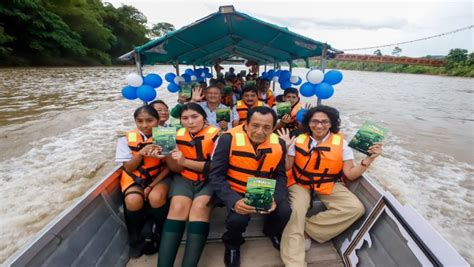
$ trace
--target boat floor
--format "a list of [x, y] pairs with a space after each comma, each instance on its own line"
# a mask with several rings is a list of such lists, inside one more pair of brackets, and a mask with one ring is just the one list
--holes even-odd
[[[268, 238], [259, 238], [251, 240], [247, 240], [245, 244], [241, 246], [241, 267], [270, 266], [283, 266], [280, 256], [279, 251], [273, 248], [272, 244]], [[309, 266], [337, 267], [344, 266], [332, 242], [320, 243], [313, 242], [311, 249], [306, 254], [306, 260]], [[211, 267], [224, 266], [223, 258], [224, 256], [224, 246], [222, 242], [208, 242], [205, 247], [198, 266], [207, 267]], [[129, 267], [139, 267], [156, 266], [158, 254], [152, 255], [145, 255], [137, 259], [130, 259], [127, 265]], [[174, 266], [181, 266], [181, 261], [184, 251], [184, 245], [181, 245]]]

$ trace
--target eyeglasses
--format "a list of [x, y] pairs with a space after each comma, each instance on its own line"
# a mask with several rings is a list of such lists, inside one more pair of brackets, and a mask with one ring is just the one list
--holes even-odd
[[325, 120], [319, 121], [321, 120], [312, 119], [314, 120], [310, 120], [309, 123], [310, 124], [318, 126], [316, 125], [321, 124], [324, 126], [326, 126], [330, 125], [331, 121], [329, 120]]

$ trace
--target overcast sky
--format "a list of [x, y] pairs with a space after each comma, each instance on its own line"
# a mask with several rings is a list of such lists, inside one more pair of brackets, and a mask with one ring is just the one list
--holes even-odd
[[[404, 1], [396, 2], [320, 1], [305, 1], [301, 2], [279, 1], [190, 1], [172, 1], [140, 0], [136, 1], [124, 0], [103, 0], [117, 7], [123, 4], [132, 5], [145, 14], [149, 23], [168, 22], [174, 25], [177, 29], [217, 11], [219, 6], [232, 4], [239, 11], [277, 25], [286, 27], [290, 30], [319, 41], [325, 42], [338, 49], [345, 49], [376, 46], [412, 40], [439, 34], [472, 25], [474, 24], [472, 1], [444, 1], [440, 2], [426, 1], [418, 2]], [[403, 56], [445, 55], [453, 48], [463, 48], [473, 53], [474, 47], [474, 29], [467, 30], [446, 36], [410, 44], [400, 45]], [[375, 49], [360, 51], [347, 51], [347, 53], [357, 53], [372, 54]], [[390, 54], [394, 47], [381, 48], [382, 54]]]

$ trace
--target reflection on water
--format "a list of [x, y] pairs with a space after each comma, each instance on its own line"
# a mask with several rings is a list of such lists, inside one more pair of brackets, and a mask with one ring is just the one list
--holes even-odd
[[[0, 208], [0, 262], [2, 262], [113, 167], [116, 136], [116, 130], [128, 130], [134, 127], [132, 116], [133, 110], [140, 105], [140, 101], [129, 101], [121, 99], [120, 92], [126, 74], [134, 71], [134, 67], [113, 67], [109, 68], [38, 68], [0, 69], [0, 200], [3, 204]], [[342, 130], [349, 139], [365, 120], [370, 120], [391, 130], [385, 144], [384, 155], [371, 166], [369, 173], [383, 188], [389, 191], [402, 202], [412, 205], [423, 216], [472, 263], [473, 211], [472, 204], [474, 187], [472, 181], [474, 158], [472, 153], [474, 116], [473, 97], [474, 79], [469, 79], [416, 75], [344, 71], [344, 81], [335, 87], [336, 91], [334, 97], [324, 103], [337, 107], [342, 113]], [[158, 90], [158, 96], [172, 106], [176, 103], [176, 95], [168, 93], [165, 84]], [[171, 67], [146, 67], [145, 73], [152, 71], [162, 74], [172, 71]], [[306, 70], [297, 68], [294, 72], [303, 78]]]

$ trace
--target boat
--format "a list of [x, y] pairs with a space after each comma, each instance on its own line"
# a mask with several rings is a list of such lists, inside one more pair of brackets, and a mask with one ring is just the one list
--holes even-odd
[[[365, 214], [343, 233], [323, 244], [313, 244], [305, 257], [310, 266], [469, 266], [462, 256], [443, 238], [410, 205], [401, 205], [392, 194], [379, 188], [369, 176], [365, 174], [346, 186], [360, 199], [365, 208]], [[285, 28], [264, 22], [235, 10], [232, 6], [221, 6], [218, 11], [190, 25], [145, 44], [122, 56], [123, 61], [133, 59], [140, 74], [142, 64], [173, 64], [179, 75], [179, 64], [211, 66], [215, 63], [237, 56], [265, 65], [273, 63], [276, 69], [281, 62], [288, 62], [291, 70], [293, 60], [321, 56], [322, 64], [330, 53], [342, 53], [331, 46], [294, 33]], [[60, 214], [4, 263], [8, 266], [156, 266], [157, 255], [145, 256], [131, 260], [128, 255], [127, 231], [124, 220], [124, 212], [120, 186], [121, 166], [116, 166], [110, 173], [101, 179], [72, 205]], [[244, 237], [248, 240], [241, 248], [242, 266], [282, 266], [278, 251], [273, 248], [270, 241], [262, 234], [263, 216], [253, 215]], [[209, 238], [200, 261], [199, 266], [223, 266], [224, 244], [219, 240], [224, 231], [226, 208], [215, 208], [212, 213]], [[308, 215], [314, 214], [326, 208], [316, 199]], [[182, 247], [175, 262], [180, 263]], [[186, 242], [185, 236], [182, 243]]]

